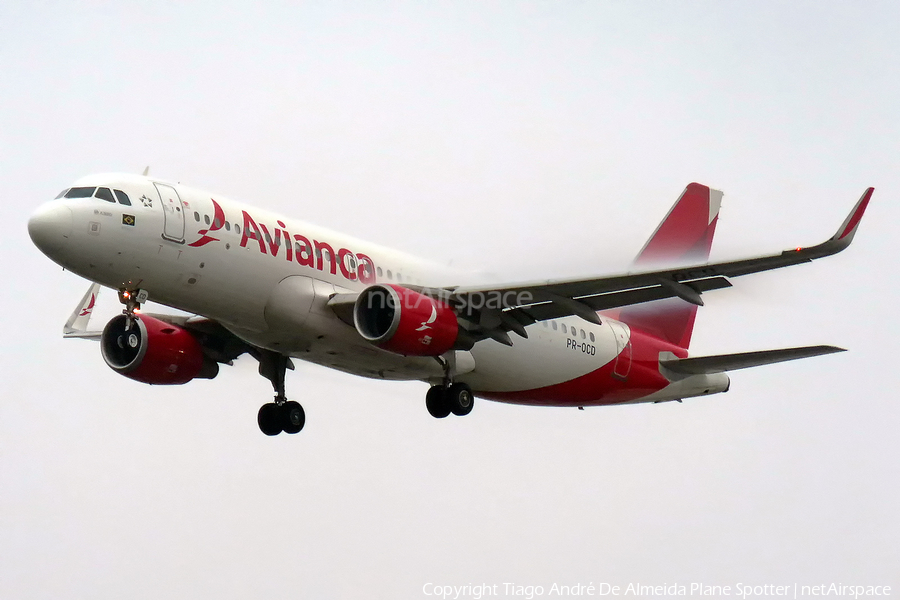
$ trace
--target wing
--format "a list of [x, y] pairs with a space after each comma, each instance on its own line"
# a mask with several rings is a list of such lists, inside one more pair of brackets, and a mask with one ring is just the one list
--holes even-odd
[[413, 288], [439, 298], [459, 308], [462, 318], [471, 324], [470, 333], [483, 338], [490, 337], [508, 345], [512, 343], [507, 332], [511, 331], [527, 338], [525, 326], [538, 321], [574, 315], [594, 323], [599, 323], [598, 311], [670, 298], [678, 298], [696, 305], [703, 305], [702, 293], [731, 286], [729, 278], [800, 264], [837, 253], [849, 247], [875, 188], [868, 188], [834, 235], [825, 242], [811, 247], [790, 249], [777, 254], [732, 261], [710, 263], [586, 279], [542, 281], [495, 287]]
[[[240, 354], [249, 353], [259, 359], [259, 349], [248, 344], [232, 333], [219, 323], [201, 316], [183, 316], [164, 314], [144, 313], [169, 324], [180, 326], [190, 331], [198, 341], [208, 357], [220, 363], [231, 364]], [[91, 330], [87, 329], [101, 286], [93, 282], [64, 325], [63, 334], [65, 338], [74, 338], [100, 341], [103, 330]]]

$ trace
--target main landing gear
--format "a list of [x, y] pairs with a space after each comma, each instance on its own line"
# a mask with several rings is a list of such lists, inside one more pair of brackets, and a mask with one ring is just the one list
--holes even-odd
[[431, 415], [436, 418], [445, 418], [451, 413], [458, 416], [464, 416], [470, 413], [474, 405], [474, 396], [472, 390], [467, 384], [459, 382], [453, 384], [452, 380], [456, 373], [456, 354], [452, 351], [437, 358], [444, 370], [444, 379], [442, 384], [431, 386], [426, 395], [426, 408]]
[[268, 351], [263, 351], [259, 358], [259, 373], [272, 382], [275, 393], [274, 402], [265, 404], [260, 409], [258, 415], [258, 424], [261, 431], [268, 436], [274, 436], [284, 432], [290, 434], [297, 434], [305, 425], [305, 412], [300, 404], [294, 401], [288, 401], [285, 395], [285, 373], [288, 368], [293, 369], [293, 365], [288, 357], [276, 352]]
[[436, 418], [446, 418], [451, 412], [458, 416], [464, 416], [470, 413], [474, 405], [474, 396], [470, 387], [463, 383], [456, 383], [449, 385], [436, 385], [431, 387], [426, 394], [426, 408], [431, 415]]

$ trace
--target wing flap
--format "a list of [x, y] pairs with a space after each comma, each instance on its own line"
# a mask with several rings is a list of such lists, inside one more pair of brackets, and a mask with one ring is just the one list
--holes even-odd
[[[596, 311], [602, 311], [662, 299], [677, 297], [675, 291], [665, 285], [659, 285], [574, 298]], [[559, 303], [550, 301], [520, 307], [507, 312], [522, 312], [528, 315], [535, 321], [540, 321], [568, 316], [573, 313], [569, 308]], [[733, 285], [724, 277], [713, 277], [711, 278], [689, 281], [686, 285], [698, 293], [729, 287]]]

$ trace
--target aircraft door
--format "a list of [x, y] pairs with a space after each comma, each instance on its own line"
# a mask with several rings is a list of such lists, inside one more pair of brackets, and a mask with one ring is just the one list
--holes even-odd
[[183, 204], [174, 187], [159, 183], [154, 183], [159, 194], [164, 214], [164, 231], [162, 235], [164, 239], [184, 244], [185, 220]]
[[630, 333], [626, 325], [615, 321], [610, 320], [608, 322], [615, 336], [617, 349], [617, 355], [614, 363], [612, 375], [618, 379], [625, 380], [630, 372], [632, 364], [632, 346], [630, 338]]

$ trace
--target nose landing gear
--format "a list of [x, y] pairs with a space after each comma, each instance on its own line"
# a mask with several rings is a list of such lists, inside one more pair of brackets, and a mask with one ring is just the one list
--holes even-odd
[[134, 322], [135, 312], [140, 309], [140, 305], [148, 300], [149, 294], [147, 290], [141, 289], [132, 290], [126, 289], [120, 289], [118, 292], [119, 301], [125, 306], [123, 313], [126, 317], [126, 331], [130, 330]]
[[260, 409], [258, 413], [258, 424], [260, 429], [265, 435], [274, 436], [284, 432], [290, 434], [295, 434], [302, 430], [305, 424], [305, 412], [300, 404], [294, 401], [288, 401], [285, 394], [285, 373], [287, 369], [293, 369], [293, 365], [289, 358], [279, 353], [270, 351], [263, 351], [259, 357], [259, 373], [272, 382], [275, 393], [274, 402], [265, 404]]

